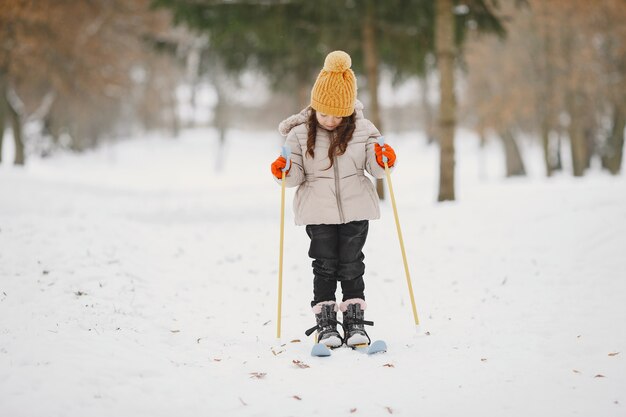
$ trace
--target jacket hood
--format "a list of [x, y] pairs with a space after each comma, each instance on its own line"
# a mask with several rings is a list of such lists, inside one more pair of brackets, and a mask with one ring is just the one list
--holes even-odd
[[[291, 116], [281, 122], [278, 127], [279, 132], [283, 136], [287, 136], [292, 129], [307, 122], [311, 110], [311, 106], [308, 106], [298, 113]], [[360, 119], [364, 117], [363, 114], [363, 104], [357, 99], [355, 102], [356, 119]]]

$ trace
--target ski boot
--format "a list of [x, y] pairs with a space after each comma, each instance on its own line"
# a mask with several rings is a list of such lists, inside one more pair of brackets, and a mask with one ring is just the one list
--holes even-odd
[[372, 342], [364, 328], [364, 325], [374, 326], [373, 322], [364, 320], [364, 311], [366, 308], [366, 302], [362, 299], [351, 299], [342, 302], [340, 308], [343, 314], [343, 325], [345, 333], [344, 337], [346, 345], [354, 349], [368, 346]]
[[339, 347], [343, 344], [343, 340], [337, 330], [337, 324], [342, 324], [337, 321], [337, 304], [333, 301], [326, 301], [316, 304], [313, 308], [317, 324], [305, 332], [307, 336], [311, 335], [316, 330], [316, 343], [321, 343], [330, 348], [335, 348]]

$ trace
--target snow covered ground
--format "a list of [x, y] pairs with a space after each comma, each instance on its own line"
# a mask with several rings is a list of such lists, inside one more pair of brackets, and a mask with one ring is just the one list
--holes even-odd
[[579, 180], [566, 175], [543, 179], [537, 148], [526, 148], [529, 178], [509, 180], [502, 178], [500, 149], [494, 145], [479, 153], [475, 137], [463, 132], [457, 140], [458, 203], [436, 204], [438, 151], [417, 134], [386, 137], [397, 150], [400, 162], [393, 178], [421, 325], [414, 326], [390, 202], [382, 204], [383, 219], [372, 223], [366, 250], [367, 318], [376, 321], [370, 335], [388, 341], [389, 352], [371, 357], [345, 349], [334, 350], [332, 358], [310, 358], [311, 341], [302, 332], [315, 323], [310, 312], [311, 276], [305, 229], [294, 226], [291, 205], [294, 190], [288, 190], [282, 340], [275, 339], [280, 188], [271, 180], [268, 165], [277, 155], [281, 141], [276, 133], [231, 132], [223, 158], [224, 171], [215, 172], [216, 138], [212, 130], [194, 130], [179, 139], [141, 138], [80, 155], [59, 155], [47, 160], [32, 159], [24, 170], [0, 165], [0, 416], [182, 416], [498, 416], [625, 416], [626, 408], [626, 179], [595, 172]]

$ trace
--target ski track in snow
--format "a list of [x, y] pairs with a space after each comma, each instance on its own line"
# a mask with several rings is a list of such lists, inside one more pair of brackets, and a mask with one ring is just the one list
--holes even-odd
[[[48, 160], [33, 159], [24, 170], [0, 165], [0, 416], [284, 416], [355, 415], [606, 416], [626, 415], [626, 333], [622, 330], [626, 317], [626, 256], [626, 180], [595, 171], [579, 180], [563, 174], [549, 180], [542, 177], [538, 148], [525, 149], [530, 178], [503, 180], [498, 147], [492, 145], [479, 154], [474, 136], [463, 131], [457, 139], [458, 202], [435, 204], [438, 149], [426, 146], [420, 134], [385, 135], [400, 157], [393, 179], [421, 326], [415, 328], [390, 203], [382, 203], [382, 220], [372, 221], [366, 249], [367, 318], [375, 321], [370, 337], [387, 340], [389, 352], [371, 357], [344, 348], [333, 351], [332, 358], [311, 358], [312, 341], [303, 332], [315, 322], [308, 306], [312, 290], [308, 241], [303, 228], [293, 226], [292, 189], [287, 190], [282, 340], [276, 340], [276, 301], [280, 188], [272, 180], [267, 166], [278, 154], [282, 139], [275, 133], [232, 132], [224, 152], [218, 155], [216, 135], [210, 130], [194, 130], [177, 139], [143, 138], [108, 146], [79, 156], [62, 154]], [[223, 157], [224, 171], [214, 172], [215, 158]]]

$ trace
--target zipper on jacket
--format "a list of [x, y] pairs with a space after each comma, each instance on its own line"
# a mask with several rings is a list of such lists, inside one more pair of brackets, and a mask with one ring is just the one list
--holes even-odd
[[337, 159], [338, 158], [334, 157], [333, 165], [334, 169], [336, 198], [339, 214], [341, 224], [345, 223], [344, 215], [342, 206], [341, 202], [340, 187], [339, 171], [338, 168]]

